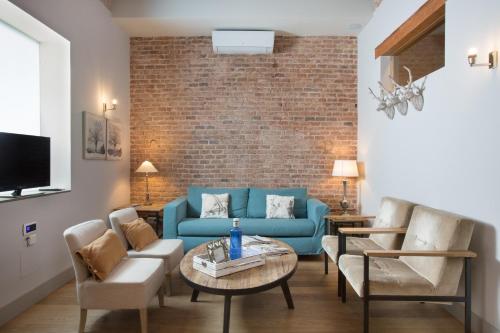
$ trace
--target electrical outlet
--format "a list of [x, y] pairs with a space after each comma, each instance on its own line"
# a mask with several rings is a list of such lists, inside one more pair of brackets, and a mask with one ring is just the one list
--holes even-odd
[[33, 222], [31, 223], [23, 224], [23, 231], [22, 229], [23, 236], [27, 236], [37, 232], [37, 222]]
[[37, 233], [36, 235], [37, 227], [37, 222], [33, 222], [31, 223], [23, 224], [22, 234], [27, 247], [30, 247], [36, 244], [37, 238]]

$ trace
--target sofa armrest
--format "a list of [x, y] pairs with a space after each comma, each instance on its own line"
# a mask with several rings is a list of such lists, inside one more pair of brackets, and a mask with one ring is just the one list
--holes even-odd
[[169, 239], [173, 239], [177, 238], [177, 227], [179, 222], [186, 217], [187, 211], [187, 197], [180, 197], [170, 202], [164, 207], [163, 222], [163, 232], [164, 238]]
[[329, 207], [324, 203], [317, 199], [313, 198], [309, 198], [307, 201], [307, 211], [308, 219], [312, 220], [316, 226], [315, 235], [319, 234], [324, 235], [325, 233], [325, 221], [324, 217], [329, 213]]

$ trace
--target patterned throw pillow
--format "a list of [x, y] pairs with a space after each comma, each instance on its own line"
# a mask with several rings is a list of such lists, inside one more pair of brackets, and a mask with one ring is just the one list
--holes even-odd
[[292, 196], [266, 195], [266, 218], [270, 219], [277, 218], [294, 219], [295, 217], [293, 213], [294, 205], [294, 197]]
[[228, 209], [229, 195], [228, 193], [220, 194], [210, 194], [202, 193], [202, 205], [201, 214], [200, 218], [228, 218]]

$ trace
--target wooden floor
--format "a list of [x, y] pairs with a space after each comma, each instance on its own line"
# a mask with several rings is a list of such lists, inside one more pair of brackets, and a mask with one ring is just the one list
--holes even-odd
[[[362, 331], [362, 303], [350, 289], [347, 304], [342, 304], [337, 296], [336, 281], [337, 272], [334, 264], [330, 264], [330, 275], [324, 275], [322, 256], [300, 258], [298, 271], [290, 281], [290, 287], [295, 303], [295, 310], [288, 310], [280, 288], [254, 295], [233, 297], [230, 332], [274, 332], [306, 332], [353, 333]], [[176, 274], [173, 281], [174, 295], [166, 299], [166, 308], [159, 308], [156, 300], [149, 306], [149, 332], [187, 332], [222, 333], [223, 297], [200, 293], [199, 303], [190, 303], [191, 291]], [[394, 302], [373, 302], [371, 308], [371, 332], [390, 333], [454, 333], [463, 332], [463, 325], [451, 316], [439, 305], [429, 304]], [[77, 332], [79, 308], [76, 303], [74, 283], [69, 283], [7, 324], [0, 328], [0, 333], [54, 333]], [[138, 311], [130, 310], [110, 311], [90, 310], [85, 332], [127, 333], [140, 331]]]

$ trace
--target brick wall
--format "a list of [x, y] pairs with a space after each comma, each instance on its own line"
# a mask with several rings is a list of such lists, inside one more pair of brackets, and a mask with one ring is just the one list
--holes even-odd
[[[357, 43], [354, 37], [276, 37], [274, 54], [247, 56], [213, 55], [210, 37], [170, 38], [131, 38], [131, 202], [141, 202], [144, 197], [145, 182], [142, 176], [133, 172], [144, 159], [150, 159], [161, 172], [149, 181], [153, 201], [167, 201], [184, 194], [189, 184], [232, 187], [241, 186], [281, 187], [306, 186], [310, 194], [338, 207], [342, 191], [341, 180], [330, 176], [334, 159], [356, 159], [357, 150], [357, 113], [356, 109], [357, 61]], [[357, 196], [354, 182], [349, 187], [350, 199], [354, 204]]]

